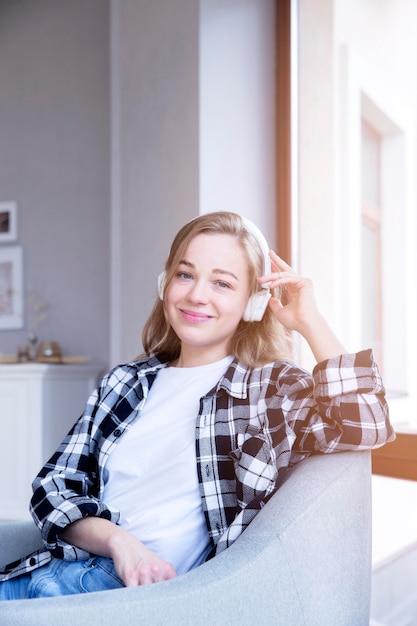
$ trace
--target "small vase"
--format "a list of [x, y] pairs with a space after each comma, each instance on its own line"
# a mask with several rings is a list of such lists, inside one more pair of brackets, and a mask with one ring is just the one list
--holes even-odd
[[39, 339], [35, 334], [35, 333], [30, 332], [29, 334], [28, 332], [28, 359], [31, 361], [35, 361], [37, 356], [37, 346]]

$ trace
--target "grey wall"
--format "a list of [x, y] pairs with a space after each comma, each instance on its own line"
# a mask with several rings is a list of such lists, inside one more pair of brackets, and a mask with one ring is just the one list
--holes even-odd
[[[50, 305], [46, 321], [40, 328], [41, 338], [59, 341], [68, 355], [88, 355], [91, 361], [108, 364], [110, 342], [109, 307], [110, 242], [109, 237], [110, 203], [110, 111], [109, 88], [109, 3], [104, 0], [0, 0], [0, 201], [15, 200], [18, 205], [18, 243], [24, 250], [24, 288], [33, 287]], [[18, 345], [25, 343], [26, 329], [5, 331], [0, 329], [0, 353], [14, 353]]]

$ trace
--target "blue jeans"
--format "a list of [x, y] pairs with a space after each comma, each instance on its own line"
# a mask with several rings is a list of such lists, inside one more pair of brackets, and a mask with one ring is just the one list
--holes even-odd
[[30, 573], [0, 583], [0, 600], [6, 600], [61, 596], [120, 588], [124, 587], [122, 580], [118, 577], [111, 559], [102, 557], [95, 557], [85, 561], [65, 561], [58, 559], [54, 559], [49, 563]]

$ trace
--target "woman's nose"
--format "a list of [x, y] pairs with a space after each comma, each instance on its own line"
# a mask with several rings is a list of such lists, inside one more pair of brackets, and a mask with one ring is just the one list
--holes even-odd
[[188, 292], [188, 298], [191, 302], [198, 303], [203, 303], [207, 302], [208, 298], [207, 293], [207, 286], [202, 282], [204, 281], [195, 280], [192, 285]]

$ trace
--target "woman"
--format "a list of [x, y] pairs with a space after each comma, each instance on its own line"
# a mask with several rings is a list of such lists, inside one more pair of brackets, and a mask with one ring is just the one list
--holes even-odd
[[[110, 371], [90, 398], [83, 415], [35, 480], [31, 512], [43, 535], [45, 550], [23, 560], [3, 576], [0, 598], [37, 597], [145, 584], [170, 579], [201, 564], [204, 560], [228, 547], [243, 531], [276, 488], [281, 473], [311, 453], [381, 446], [393, 438], [382, 382], [370, 351], [348, 355], [317, 309], [310, 280], [300, 277], [269, 248], [254, 224], [233, 213], [219, 212], [200, 216], [185, 225], [175, 238], [159, 284], [159, 297], [143, 331], [144, 356]], [[312, 375], [291, 363], [288, 331], [298, 331], [308, 342], [318, 363]], [[280, 289], [285, 291], [285, 305], [279, 298]]]

